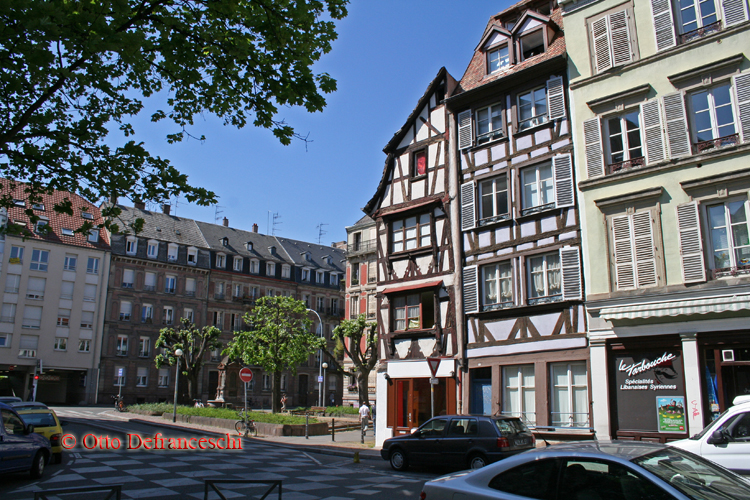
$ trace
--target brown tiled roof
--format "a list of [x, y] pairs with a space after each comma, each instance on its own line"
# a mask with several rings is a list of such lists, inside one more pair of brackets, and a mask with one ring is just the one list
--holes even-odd
[[[80, 227], [87, 220], [82, 217], [84, 210], [94, 217], [90, 220], [95, 226], [104, 222], [99, 208], [78, 195], [63, 191], [55, 191], [51, 194], [40, 194], [44, 210], [33, 209], [35, 215], [48, 220], [49, 229], [42, 235], [35, 233], [28, 216], [25, 211], [32, 205], [27, 200], [26, 185], [17, 181], [13, 190], [9, 189], [9, 180], [0, 178], [0, 195], [9, 195], [18, 200], [24, 200], [24, 207], [14, 205], [8, 209], [8, 224], [20, 221], [25, 223], [27, 231], [23, 236], [28, 239], [48, 241], [63, 244], [101, 250], [110, 250], [109, 240], [105, 230], [99, 229], [99, 236], [98, 243], [90, 243], [85, 234], [75, 233], [71, 236], [63, 235], [62, 228], [74, 230]], [[57, 212], [52, 208], [56, 205], [63, 203], [65, 199], [70, 200], [74, 215], [62, 214]]]
[[[473, 57], [456, 90], [452, 95], [457, 95], [497, 80], [522, 71], [527, 68], [561, 55], [565, 54], [566, 50], [564, 37], [562, 29], [562, 12], [561, 8], [556, 8], [549, 16], [552, 22], [559, 28], [546, 52], [514, 65], [504, 71], [489, 75], [485, 74], [485, 53], [478, 48], [474, 53]], [[485, 33], [495, 26], [502, 27], [500, 20], [502, 13], [496, 15], [491, 18]]]

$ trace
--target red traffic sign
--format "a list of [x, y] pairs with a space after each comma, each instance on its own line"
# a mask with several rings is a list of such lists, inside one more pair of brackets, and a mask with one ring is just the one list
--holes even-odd
[[240, 378], [243, 382], [248, 383], [252, 381], [253, 377], [253, 373], [251, 369], [246, 367], [243, 367], [239, 372], [239, 376]]
[[433, 378], [435, 378], [437, 373], [438, 368], [441, 361], [441, 358], [427, 358], [428, 365], [430, 369]]

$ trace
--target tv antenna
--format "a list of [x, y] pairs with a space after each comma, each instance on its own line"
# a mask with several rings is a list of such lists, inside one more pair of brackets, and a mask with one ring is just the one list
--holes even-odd
[[318, 244], [321, 244], [322, 236], [328, 233], [323, 228], [323, 226], [328, 225], [327, 223], [322, 223], [315, 227], [318, 231]]
[[278, 212], [274, 212], [272, 216], [271, 236], [275, 236], [276, 235], [277, 227], [277, 225], [284, 223], [279, 220], [281, 217]]
[[224, 208], [223, 206], [219, 206], [218, 204], [216, 205], [215, 206], [215, 212], [214, 219], [215, 223], [218, 223], [220, 220], [220, 214], [224, 213], [222, 212], [224, 211], [219, 209]]

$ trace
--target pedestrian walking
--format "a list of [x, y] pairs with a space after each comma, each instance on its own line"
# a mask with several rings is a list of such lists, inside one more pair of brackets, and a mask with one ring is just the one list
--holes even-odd
[[367, 432], [367, 427], [370, 414], [370, 409], [364, 401], [359, 409], [360, 421], [363, 435]]
[[372, 404], [370, 414], [371, 412], [371, 417], [373, 424], [373, 430], [375, 433], [376, 425], [376, 405], [374, 401]]

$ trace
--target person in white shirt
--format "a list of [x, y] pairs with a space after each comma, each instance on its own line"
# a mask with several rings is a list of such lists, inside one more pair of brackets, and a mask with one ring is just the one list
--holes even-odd
[[366, 433], [370, 412], [369, 408], [364, 401], [359, 409], [360, 421], [363, 433]]

